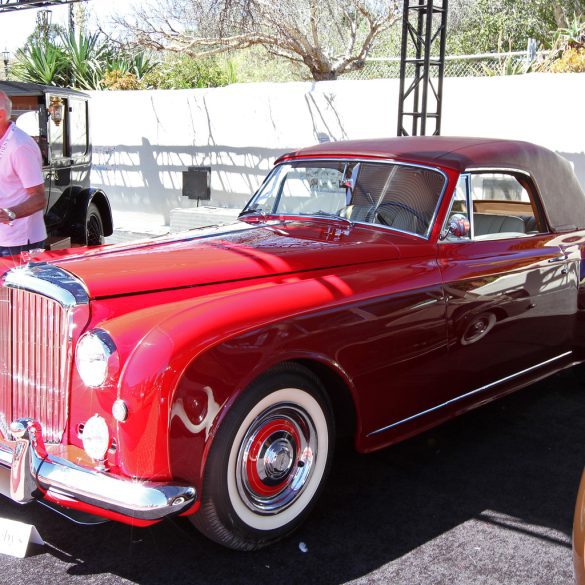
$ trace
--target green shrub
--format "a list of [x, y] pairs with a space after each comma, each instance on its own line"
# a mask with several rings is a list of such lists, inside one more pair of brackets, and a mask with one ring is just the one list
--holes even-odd
[[585, 72], [585, 48], [568, 48], [562, 53], [561, 57], [553, 61], [550, 66], [549, 70], [554, 73], [576, 73]]
[[141, 89], [141, 83], [135, 74], [127, 71], [122, 71], [115, 69], [116, 70], [109, 71], [104, 74], [103, 85], [105, 89], [114, 90], [134, 90]]
[[213, 59], [196, 59], [183, 55], [178, 57], [172, 56], [163, 62], [155, 69], [147, 73], [142, 80], [143, 87], [157, 89], [178, 89], [220, 87], [236, 82], [236, 73], [232, 62], [221, 63]]

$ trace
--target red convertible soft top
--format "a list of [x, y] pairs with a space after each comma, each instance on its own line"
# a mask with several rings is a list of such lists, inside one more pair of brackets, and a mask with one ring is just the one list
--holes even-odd
[[333, 142], [313, 146], [289, 153], [278, 159], [276, 163], [295, 158], [313, 157], [352, 158], [358, 157], [391, 159], [447, 168], [460, 172], [472, 169], [503, 169], [528, 173], [533, 177], [539, 191], [550, 226], [556, 232], [585, 228], [585, 194], [569, 162], [557, 154], [543, 147], [523, 141], [483, 138], [423, 136], [419, 137], [404, 137]]

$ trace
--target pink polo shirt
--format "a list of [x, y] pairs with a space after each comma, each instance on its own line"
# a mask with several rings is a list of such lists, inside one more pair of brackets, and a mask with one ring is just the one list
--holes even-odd
[[[34, 140], [12, 123], [0, 140], [0, 208], [11, 208], [26, 200], [28, 196], [26, 189], [45, 183], [42, 172], [42, 157], [38, 146]], [[42, 209], [30, 216], [14, 220], [11, 225], [0, 223], [0, 246], [19, 246], [44, 240], [47, 236], [44, 220], [44, 213]]]

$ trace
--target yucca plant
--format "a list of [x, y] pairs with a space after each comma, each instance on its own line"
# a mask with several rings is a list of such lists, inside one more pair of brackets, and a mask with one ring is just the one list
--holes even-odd
[[128, 54], [117, 50], [101, 39], [100, 33], [87, 34], [68, 32], [61, 32], [56, 40], [45, 38], [30, 40], [25, 47], [17, 52], [17, 64], [13, 70], [13, 76], [16, 80], [27, 81], [49, 85], [62, 85], [84, 90], [98, 90], [112, 85], [112, 76], [105, 81], [107, 74], [115, 72], [118, 77], [129, 75], [139, 81], [158, 65], [144, 53]]
[[[145, 53], [130, 54], [122, 52], [112, 53], [112, 56], [108, 59], [104, 76], [105, 82], [104, 86], [110, 89], [137, 89], [142, 78], [157, 67], [158, 63], [149, 58]], [[120, 79], [126, 77], [135, 81], [123, 87], [118, 87]], [[132, 87], [135, 83], [137, 87]], [[113, 78], [116, 82], [112, 83]]]
[[567, 27], [560, 28], [553, 32], [553, 39], [554, 43], [563, 49], [568, 48], [579, 49], [585, 47], [585, 17], [574, 14], [572, 20], [568, 22]]
[[18, 80], [49, 85], [62, 85], [67, 83], [68, 71], [68, 61], [64, 51], [62, 48], [46, 41], [39, 41], [30, 43], [23, 48], [18, 50], [16, 56], [16, 63], [13, 69], [13, 76]]
[[153, 60], [146, 53], [142, 52], [131, 55], [128, 58], [129, 72], [135, 75], [139, 80], [152, 71], [158, 66], [158, 62]]
[[101, 89], [111, 52], [107, 44], [101, 41], [99, 33], [87, 35], [69, 32], [61, 35], [61, 42], [68, 60], [70, 85], [79, 89], [92, 90]]

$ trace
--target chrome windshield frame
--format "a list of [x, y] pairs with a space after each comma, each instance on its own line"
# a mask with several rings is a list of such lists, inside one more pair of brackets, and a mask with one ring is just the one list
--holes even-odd
[[[274, 166], [261, 185], [243, 209], [242, 213], [246, 211], [258, 196], [271, 177], [283, 166], [298, 163], [312, 163], [349, 162], [394, 165], [428, 170], [439, 173], [443, 178], [443, 185], [435, 206], [433, 214], [429, 221], [428, 227], [424, 235], [390, 226], [361, 221], [351, 221], [351, 224], [369, 226], [405, 234], [428, 241], [433, 231], [448, 185], [448, 174], [439, 167], [407, 162], [394, 159], [375, 159], [360, 157], [345, 157], [333, 157], [301, 157], [288, 159]], [[334, 217], [318, 214], [279, 213], [264, 212], [267, 218], [284, 217], [292, 217], [296, 219], [312, 219], [340, 221]]]

